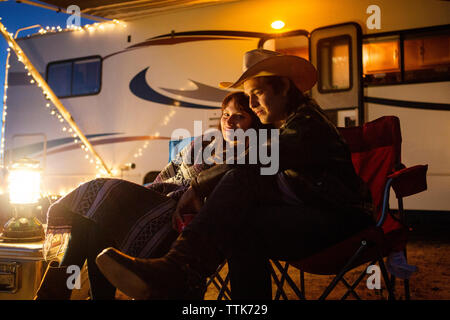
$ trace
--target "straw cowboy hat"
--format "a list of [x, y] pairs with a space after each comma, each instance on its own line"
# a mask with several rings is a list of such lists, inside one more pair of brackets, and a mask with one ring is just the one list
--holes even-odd
[[314, 66], [308, 61], [300, 57], [289, 55], [283, 55], [276, 52], [263, 49], [256, 49], [244, 53], [243, 73], [238, 80], [233, 83], [231, 82], [220, 82], [219, 85], [222, 88], [242, 88], [245, 81], [254, 78], [264, 76], [283, 76], [292, 80], [299, 89], [303, 92], [310, 90], [315, 84], [317, 80], [317, 72]]

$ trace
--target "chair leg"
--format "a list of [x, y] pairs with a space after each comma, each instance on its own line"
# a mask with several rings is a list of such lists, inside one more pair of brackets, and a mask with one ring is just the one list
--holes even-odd
[[[272, 278], [274, 281], [277, 287], [277, 294], [281, 295], [284, 300], [288, 300], [288, 298], [286, 294], [283, 289], [283, 285], [279, 279], [278, 281], [278, 278], [276, 274], [274, 268], [273, 270], [272, 264], [269, 264], [269, 268]], [[277, 268], [280, 269], [280, 268], [283, 269], [281, 266], [276, 264]], [[275, 300], [279, 300], [280, 297], [278, 296], [279, 297]]]
[[[279, 300], [280, 298], [281, 292], [283, 291], [283, 287], [285, 280], [289, 268], [289, 264], [290, 263], [286, 262], [284, 268], [280, 269], [281, 277], [279, 281], [280, 285], [279, 288], [277, 285], [277, 290], [275, 295], [274, 300]], [[274, 280], [275, 282], [275, 279]]]
[[380, 268], [382, 274], [387, 288], [389, 294], [388, 299], [391, 300], [395, 300], [395, 295], [393, 289], [391, 285], [391, 282], [384, 263], [383, 258], [381, 254], [379, 254], [379, 257], [378, 261]]
[[226, 261], [219, 266], [214, 274], [210, 276], [206, 284], [206, 288], [207, 288], [212, 284], [214, 285], [219, 292], [217, 299], [220, 300], [224, 298], [227, 300], [231, 300], [231, 293], [228, 287], [229, 278], [227, 272], [227, 276], [225, 280], [220, 276], [220, 271], [223, 269], [227, 262]]
[[222, 297], [223, 297], [228, 300], [232, 299], [226, 294], [226, 290], [224, 289], [223, 285], [222, 285], [215, 280], [217, 279], [211, 279], [210, 284], [213, 284], [215, 286], [219, 293], [217, 299], [218, 300], [222, 299]]
[[[289, 275], [289, 274], [285, 273], [285, 278], [288, 284], [289, 285], [300, 300], [306, 300], [303, 293], [300, 290], [296, 284]], [[273, 263], [277, 266], [278, 269], [283, 269], [279, 261], [275, 261], [274, 259]]]
[[300, 271], [300, 284], [301, 288], [300, 288], [306, 300], [305, 284], [304, 277], [304, 273], [301, 269]]
[[[404, 286], [405, 296], [405, 300], [410, 300], [410, 286], [409, 279], [404, 279]], [[407, 249], [405, 246], [404, 251], [404, 252], [406, 260], [407, 260]], [[405, 217], [405, 226], [406, 224], [406, 215]]]
[[366, 247], [367, 246], [367, 242], [363, 240], [362, 242], [361, 240], [361, 245], [359, 248], [349, 261], [335, 277], [322, 294], [319, 298], [319, 300], [325, 300], [326, 298], [331, 292], [347, 271], [349, 271], [351, 266], [361, 253]]
[[207, 287], [212, 284], [214, 284], [214, 280], [216, 277], [220, 272], [223, 268], [225, 266], [226, 262], [225, 262], [221, 264], [214, 273], [214, 274], [209, 277], [207, 281], [206, 286]]
[[361, 299], [357, 293], [354, 290], [363, 278], [365, 275], [365, 271], [363, 271], [351, 286], [348, 283], [345, 279], [346, 278], [342, 278], [341, 280], [347, 288], [348, 289], [346, 293], [342, 296], [341, 300], [345, 300], [348, 296], [350, 294], [352, 294], [357, 300], [361, 300]]
[[222, 298], [225, 298], [225, 300], [231, 300], [231, 293], [228, 287], [229, 279], [230, 281], [229, 274], [228, 272], [227, 275], [223, 281], [219, 275], [219, 282], [221, 282], [221, 288], [218, 295], [217, 300], [222, 300]]
[[409, 279], [404, 279], [404, 284], [405, 296], [405, 300], [409, 300], [411, 299], [410, 294], [410, 292]]

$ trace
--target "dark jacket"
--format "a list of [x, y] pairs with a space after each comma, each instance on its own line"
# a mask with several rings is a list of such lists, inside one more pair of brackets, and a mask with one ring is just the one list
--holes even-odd
[[[309, 99], [295, 110], [287, 119], [285, 124], [280, 128], [279, 145], [279, 171], [283, 171], [287, 177], [290, 185], [300, 199], [305, 203], [343, 209], [354, 208], [370, 215], [372, 209], [370, 192], [359, 176], [355, 172], [351, 158], [351, 154], [347, 145], [335, 126], [331, 123], [313, 100]], [[225, 172], [230, 169], [231, 165], [217, 165], [203, 172], [195, 179], [191, 183], [197, 194], [204, 198], [209, 194]]]

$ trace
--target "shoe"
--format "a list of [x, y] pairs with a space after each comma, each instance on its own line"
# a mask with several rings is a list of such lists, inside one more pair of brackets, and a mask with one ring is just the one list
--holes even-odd
[[207, 247], [203, 241], [198, 241], [192, 233], [188, 235], [182, 233], [174, 243], [169, 252], [163, 258], [149, 259], [142, 259], [129, 256], [114, 248], [107, 248], [97, 256], [96, 261], [98, 267], [111, 284], [130, 297], [141, 300], [174, 299], [188, 299], [203, 298], [205, 290], [205, 279], [214, 272], [223, 260], [215, 249]]

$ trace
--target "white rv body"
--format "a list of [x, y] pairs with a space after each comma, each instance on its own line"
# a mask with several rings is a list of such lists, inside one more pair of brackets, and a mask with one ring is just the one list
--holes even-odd
[[[220, 100], [227, 92], [217, 87], [218, 81], [234, 81], [241, 74], [243, 53], [259, 46], [260, 38], [256, 36], [239, 36], [237, 32], [273, 33], [269, 24], [275, 20], [284, 20], [287, 30], [305, 30], [309, 33], [318, 28], [352, 22], [360, 26], [364, 35], [386, 32], [446, 25], [450, 24], [450, 3], [443, 1], [377, 1], [381, 14], [381, 29], [368, 29], [366, 22], [370, 15], [367, 11], [372, 1], [264, 1], [248, 0], [187, 9], [125, 21], [125, 28], [121, 24], [93, 31], [69, 31], [50, 33], [19, 39], [18, 43], [41, 74], [45, 75], [48, 63], [92, 56], [102, 56], [101, 90], [98, 94], [60, 99], [99, 154], [118, 177], [141, 184], [147, 171], [160, 171], [168, 161], [168, 143], [175, 129], [184, 128], [194, 135], [194, 121], [202, 121], [203, 129], [217, 125], [220, 114]], [[47, 140], [47, 149], [26, 155], [40, 160], [44, 169], [44, 191], [51, 194], [67, 192], [83, 182], [95, 178], [99, 171], [71, 136], [51, 114], [41, 90], [29, 82], [22, 64], [12, 57], [9, 78], [17, 80], [8, 87], [8, 112], [6, 126], [6, 147], [11, 161], [11, 150]], [[450, 147], [450, 114], [448, 110], [415, 109], [369, 103], [364, 103], [363, 121], [368, 122], [384, 115], [397, 115], [400, 119], [403, 140], [402, 159], [406, 165], [428, 164], [428, 191], [405, 200], [405, 209], [450, 211]], [[370, 87], [364, 88], [364, 96], [377, 98], [445, 104], [450, 104], [450, 85], [448, 81]], [[130, 48], [156, 37], [173, 33], [175, 40], [181, 32], [204, 32], [200, 37], [206, 37], [209, 30], [235, 31], [237, 35], [220, 37], [217, 33], [209, 39], [182, 41], [172, 44], [153, 44]], [[132, 92], [130, 84], [143, 71], [146, 83], [159, 94], [176, 102], [168, 104], [146, 100]], [[358, 117], [358, 110], [342, 110], [338, 115], [338, 125], [342, 125], [342, 116]], [[52, 148], [48, 143], [65, 138], [72, 139]], [[134, 170], [120, 171], [129, 162], [137, 165]], [[197, 107], [186, 107], [182, 104], [193, 104]]]

